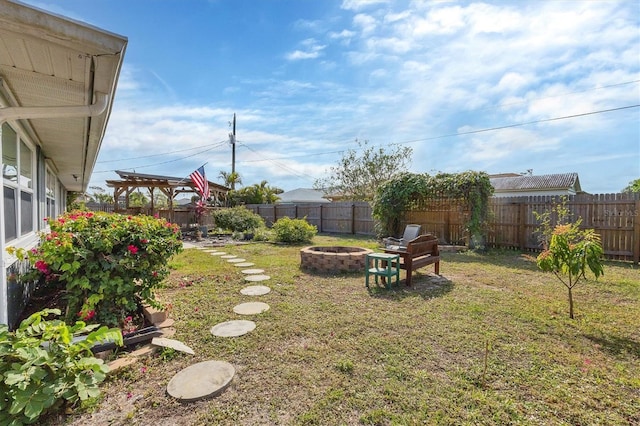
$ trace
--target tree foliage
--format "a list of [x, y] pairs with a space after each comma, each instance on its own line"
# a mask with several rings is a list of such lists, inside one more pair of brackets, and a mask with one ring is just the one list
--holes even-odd
[[238, 172], [232, 172], [220, 171], [218, 177], [222, 179], [224, 184], [227, 188], [235, 188], [236, 185], [242, 185], [242, 180]]
[[629, 182], [629, 184], [621, 191], [624, 193], [640, 193], [640, 178], [639, 178]]
[[337, 166], [331, 167], [328, 178], [315, 180], [314, 188], [323, 190], [328, 193], [344, 196], [347, 200], [360, 201], [371, 201], [378, 187], [388, 180], [407, 170], [411, 162], [412, 148], [396, 146], [394, 150], [390, 152], [381, 147], [377, 149], [368, 145], [368, 141], [356, 141], [358, 148], [346, 151]]
[[415, 207], [421, 202], [427, 200], [439, 199], [460, 200], [465, 203], [470, 213], [469, 217], [465, 225], [466, 230], [469, 235], [472, 248], [475, 241], [484, 234], [489, 217], [489, 198], [494, 192], [487, 173], [481, 172], [468, 171], [456, 174], [440, 173], [434, 176], [427, 174], [402, 173], [385, 182], [378, 188], [373, 201], [373, 216], [376, 221], [377, 231], [380, 236], [389, 235], [397, 235], [405, 213]]
[[252, 185], [236, 190], [229, 191], [228, 198], [231, 206], [235, 206], [247, 204], [274, 204], [278, 199], [277, 193], [278, 195], [284, 191], [279, 188], [270, 186], [265, 179], [261, 183]]
[[553, 272], [560, 282], [568, 289], [569, 311], [570, 319], [574, 318], [573, 296], [572, 291], [581, 279], [586, 279], [586, 271], [591, 271], [596, 279], [603, 274], [602, 256], [603, 252], [599, 235], [595, 233], [593, 229], [580, 230], [581, 218], [574, 223], [564, 224], [556, 226], [551, 237], [549, 248], [541, 253], [537, 259], [537, 264], [540, 269], [546, 272]]

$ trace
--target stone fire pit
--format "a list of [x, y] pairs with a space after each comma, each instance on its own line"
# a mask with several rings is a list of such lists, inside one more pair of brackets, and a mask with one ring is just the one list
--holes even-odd
[[357, 247], [333, 246], [313, 246], [304, 248], [300, 251], [301, 257], [301, 268], [318, 272], [328, 273], [333, 272], [364, 271], [366, 255], [373, 252], [373, 250]]

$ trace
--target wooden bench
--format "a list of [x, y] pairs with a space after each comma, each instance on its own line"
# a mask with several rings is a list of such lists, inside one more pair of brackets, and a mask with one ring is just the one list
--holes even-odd
[[434, 236], [429, 234], [419, 236], [408, 243], [406, 249], [398, 247], [391, 246], [384, 249], [385, 253], [399, 254], [400, 258], [400, 269], [406, 270], [406, 285], [410, 287], [412, 278], [412, 273], [417, 269], [431, 264], [435, 264], [435, 273], [439, 276], [439, 266], [440, 258], [438, 244], [438, 239]]

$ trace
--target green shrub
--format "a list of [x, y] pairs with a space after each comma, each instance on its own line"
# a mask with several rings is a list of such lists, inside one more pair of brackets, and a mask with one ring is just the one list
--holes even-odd
[[[46, 309], [32, 315], [21, 323], [15, 332], [9, 332], [5, 325], [0, 325], [0, 425], [18, 425], [35, 423], [41, 415], [59, 408], [62, 403], [66, 401], [71, 404], [97, 397], [99, 393], [98, 384], [105, 379], [108, 368], [102, 360], [94, 358], [90, 348], [95, 344], [110, 341], [122, 346], [122, 336], [119, 329], [109, 329], [96, 324], [88, 325], [82, 321], [76, 322], [74, 326], [68, 326], [61, 320], [44, 320], [49, 314], [60, 315], [60, 309]], [[84, 340], [73, 341], [74, 336], [89, 333]]]
[[51, 284], [60, 283], [66, 287], [67, 307], [66, 320], [71, 323], [78, 317], [86, 322], [97, 322], [114, 326], [120, 324], [128, 314], [137, 311], [139, 302], [147, 303], [156, 307], [161, 307], [155, 299], [154, 291], [169, 273], [167, 262], [170, 257], [182, 249], [178, 227], [161, 219], [143, 215], [129, 216], [99, 212], [74, 211], [49, 221], [51, 233], [41, 233], [39, 247], [27, 252], [21, 249], [6, 249], [23, 260], [27, 256], [34, 268], [35, 278], [42, 279]]
[[253, 241], [262, 242], [268, 241], [272, 239], [273, 237], [272, 233], [268, 228], [264, 227], [262, 228], [258, 228], [254, 230]]
[[213, 213], [215, 223], [217, 227], [235, 232], [241, 232], [252, 231], [253, 229], [260, 228], [265, 226], [264, 220], [257, 214], [241, 206], [240, 207], [236, 207], [217, 210]]
[[287, 243], [300, 243], [311, 242], [313, 238], [317, 233], [317, 227], [308, 223], [305, 219], [292, 219], [287, 217], [283, 217], [275, 222], [272, 228], [275, 235], [275, 241]]

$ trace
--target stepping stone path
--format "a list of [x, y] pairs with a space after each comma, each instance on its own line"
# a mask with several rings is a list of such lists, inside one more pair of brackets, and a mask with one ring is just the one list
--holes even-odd
[[177, 373], [169, 382], [167, 386], [167, 391], [169, 395], [177, 399], [181, 402], [190, 402], [199, 400], [210, 397], [216, 396], [229, 386], [235, 374], [235, 369], [230, 363], [223, 361], [205, 361], [190, 366]]
[[[198, 363], [190, 366], [177, 373], [170, 381], [167, 386], [167, 393], [181, 402], [190, 402], [216, 396], [223, 392], [229, 385], [235, 375], [235, 368], [230, 364], [224, 361], [216, 361], [212, 360]], [[256, 322], [244, 320], [231, 320], [213, 326], [210, 331], [214, 336], [223, 337], [239, 337], [256, 329]], [[271, 308], [268, 304], [261, 302], [248, 302], [234, 306], [233, 311], [238, 315], [253, 315], [263, 313]], [[213, 256], [219, 256], [235, 266], [242, 267], [254, 266], [253, 262], [248, 262], [234, 255], [228, 255], [224, 252], [215, 250], [204, 250]], [[246, 269], [241, 271], [245, 276], [246, 281], [263, 281], [271, 279], [268, 275], [263, 275], [264, 269]], [[239, 293], [249, 296], [259, 296], [267, 294], [272, 290], [268, 287], [261, 285], [244, 287]], [[177, 342], [170, 339], [164, 339], [155, 342], [163, 346], [175, 347]], [[189, 353], [193, 352], [187, 345], [181, 345], [178, 349]]]
[[266, 275], [257, 274], [255, 275], [249, 275], [245, 276], [245, 281], [256, 282], [268, 280], [270, 279], [270, 276]]
[[232, 320], [226, 322], [220, 323], [210, 329], [211, 333], [216, 336], [221, 337], [236, 337], [241, 336], [249, 332], [253, 331], [256, 327], [255, 322], [246, 320]]
[[195, 355], [195, 351], [181, 342], [176, 340], [162, 337], [154, 337], [151, 342], [154, 345], [169, 348], [186, 353], [193, 355]]
[[250, 286], [246, 287], [241, 290], [240, 291], [241, 294], [245, 295], [254, 296], [258, 296], [268, 294], [271, 290], [269, 287], [260, 285], [255, 285], [257, 286]]
[[252, 315], [259, 314], [266, 311], [270, 308], [268, 304], [261, 302], [246, 302], [248, 303], [243, 303], [235, 306], [233, 309], [234, 312], [241, 315]]

